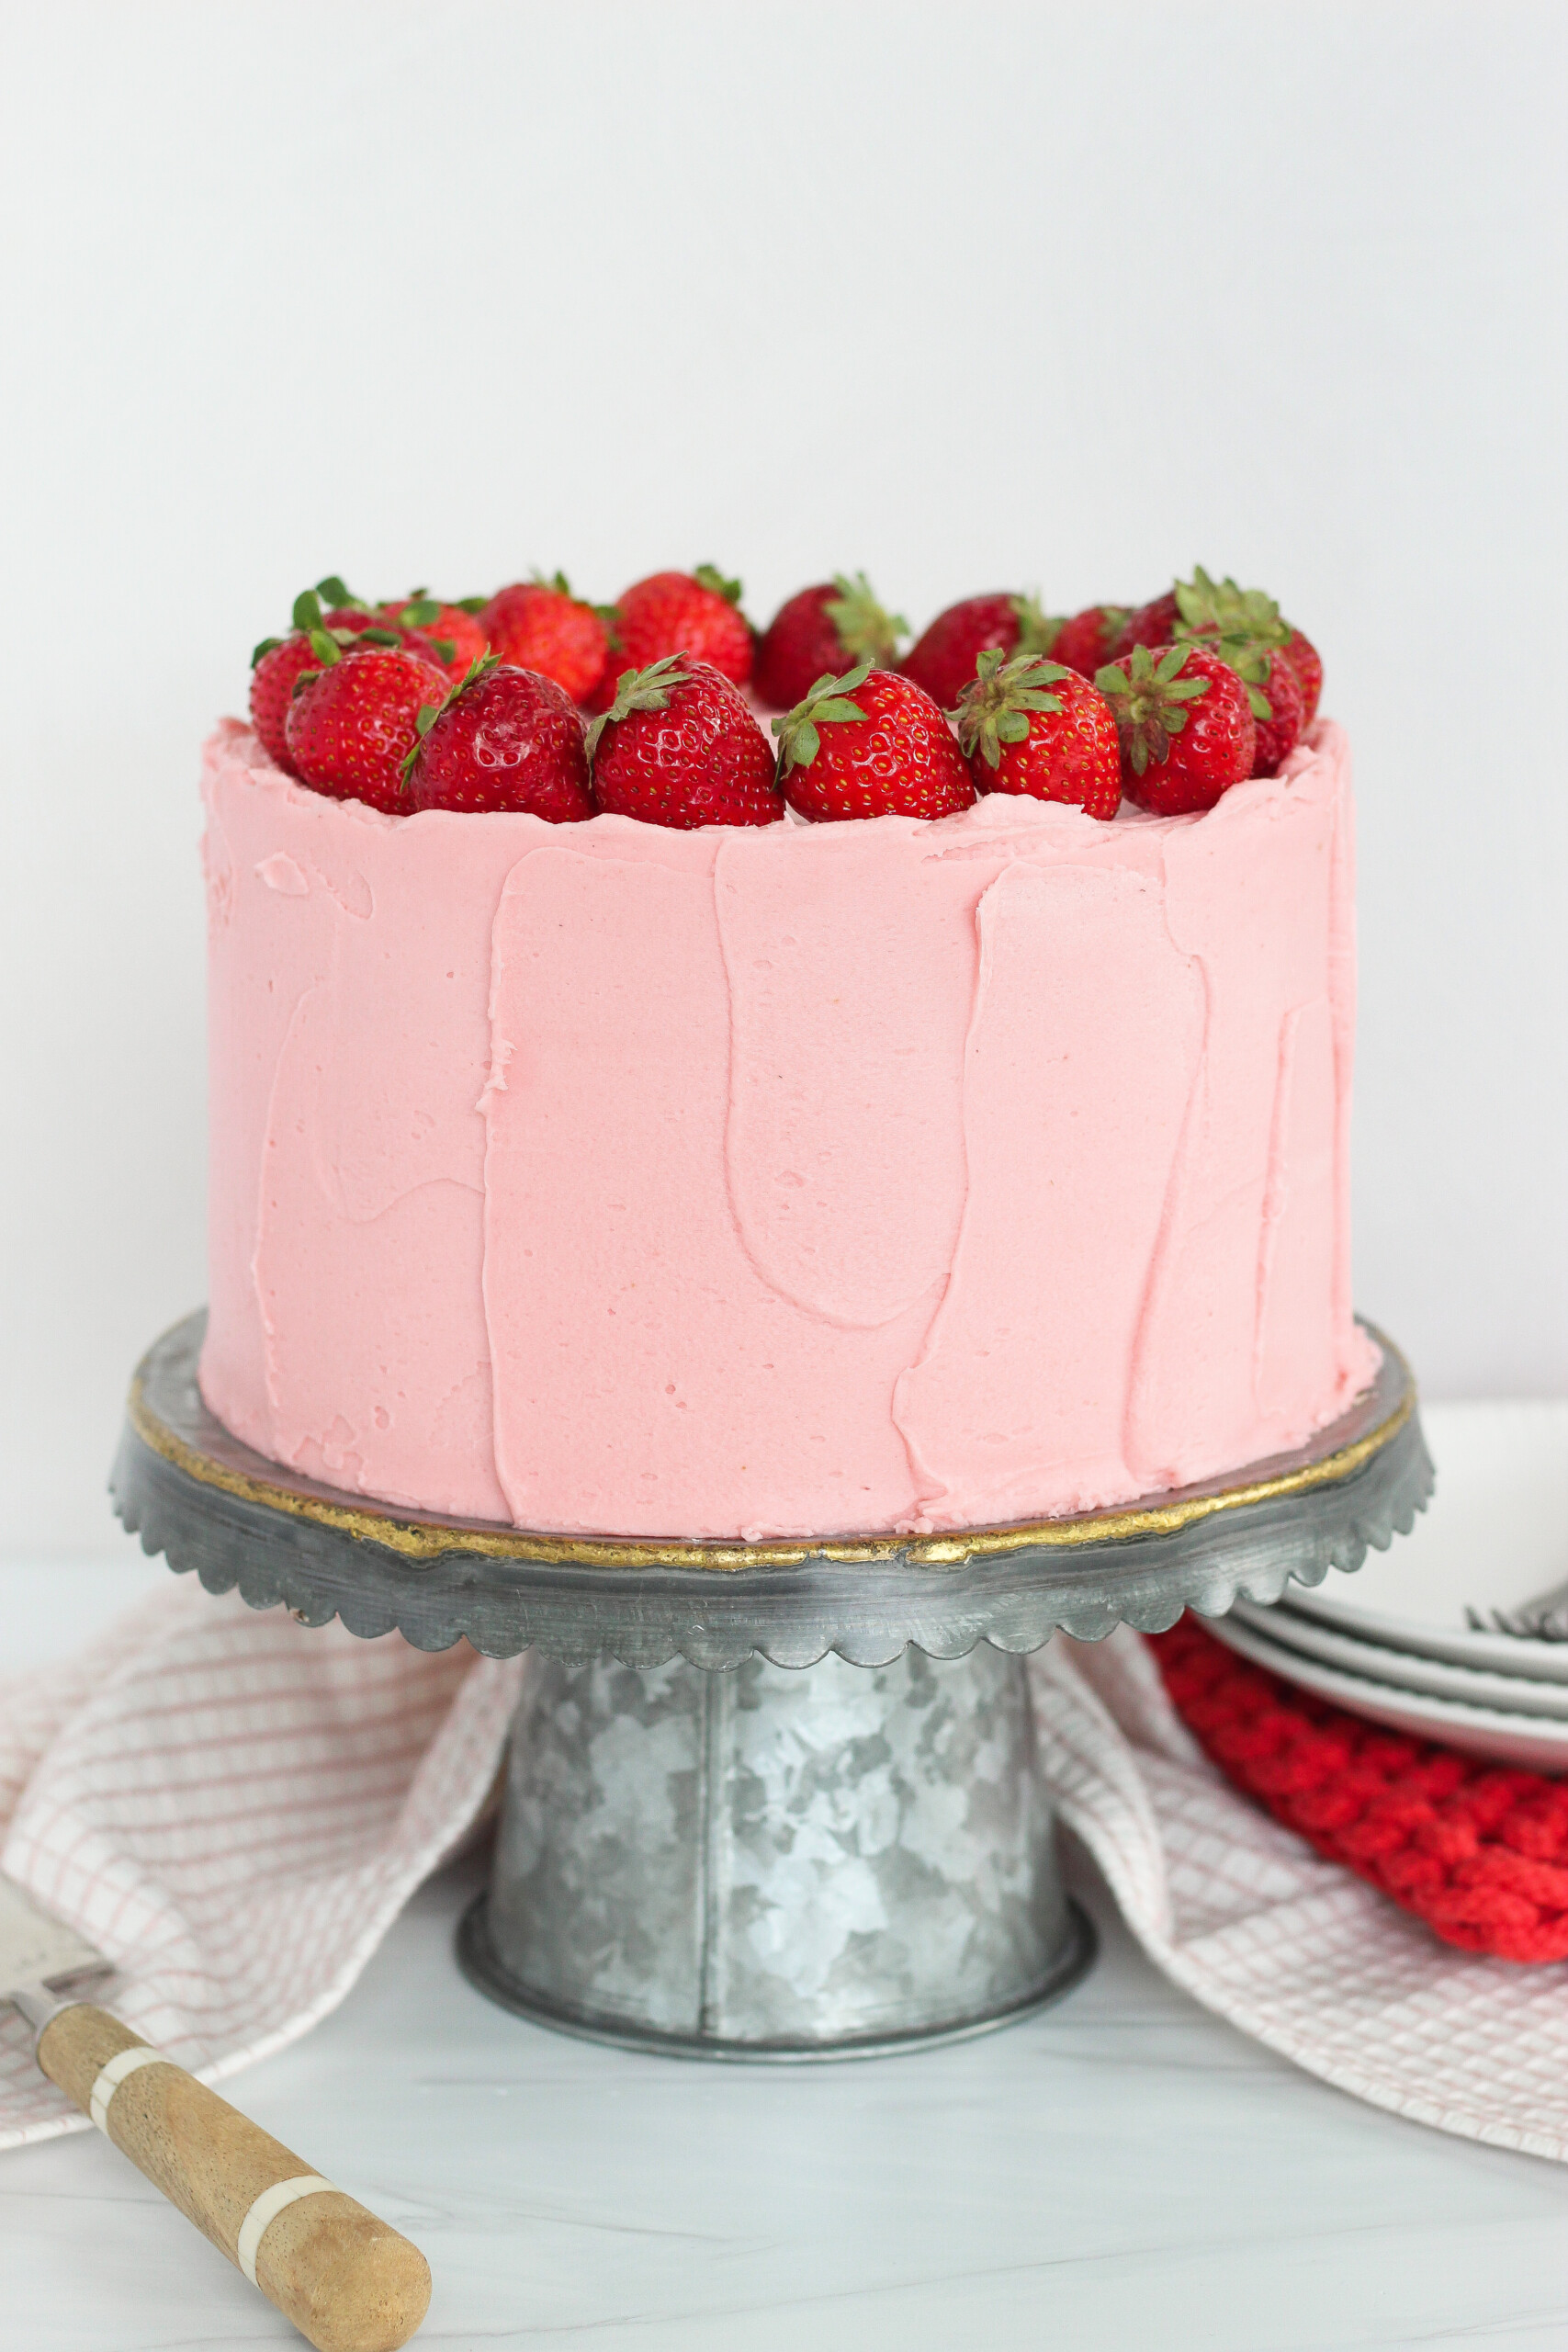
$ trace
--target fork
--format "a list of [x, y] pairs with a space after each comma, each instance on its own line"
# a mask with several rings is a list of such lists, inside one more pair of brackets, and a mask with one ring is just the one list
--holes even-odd
[[1568, 1641], [1568, 1577], [1510, 1611], [1493, 1610], [1484, 1614], [1469, 1606], [1465, 1612], [1470, 1630], [1483, 1633], [1495, 1632], [1517, 1638], [1562, 1642]]

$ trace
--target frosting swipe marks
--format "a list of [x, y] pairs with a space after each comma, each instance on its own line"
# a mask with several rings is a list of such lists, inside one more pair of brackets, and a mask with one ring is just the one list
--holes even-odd
[[386, 817], [295, 786], [235, 721], [221, 726], [205, 755], [211, 1083], [210, 1316], [200, 1381], [210, 1409], [246, 1442], [333, 1485], [405, 1505], [558, 1531], [713, 1538], [944, 1528], [1068, 1512], [1227, 1470], [1304, 1441], [1369, 1381], [1374, 1356], [1348, 1314], [1348, 1128], [1353, 1004], [1348, 761], [1340, 730], [1323, 721], [1278, 779], [1238, 786], [1202, 819], [1089, 820], [1077, 810], [995, 795], [953, 819], [678, 833], [609, 816], [559, 829], [525, 815]]

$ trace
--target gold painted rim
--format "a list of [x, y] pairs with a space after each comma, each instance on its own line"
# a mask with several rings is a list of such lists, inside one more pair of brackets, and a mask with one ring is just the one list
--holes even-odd
[[779, 1540], [757, 1544], [541, 1534], [517, 1530], [447, 1527], [303, 1494], [230, 1467], [197, 1451], [162, 1420], [146, 1403], [142, 1367], [132, 1379], [126, 1409], [130, 1424], [143, 1445], [192, 1478], [248, 1502], [316, 1522], [412, 1559], [433, 1559], [450, 1552], [538, 1564], [612, 1568], [677, 1568], [723, 1572], [800, 1566], [815, 1560], [857, 1566], [893, 1562], [918, 1567], [953, 1567], [1034, 1547], [1064, 1550], [1170, 1533], [1224, 1512], [1313, 1491], [1351, 1476], [1397, 1436], [1416, 1409], [1416, 1385], [1402, 1352], [1379, 1332], [1371, 1335], [1404, 1375], [1400, 1400], [1373, 1430], [1312, 1464], [1212, 1494], [1082, 1516], [940, 1534]]

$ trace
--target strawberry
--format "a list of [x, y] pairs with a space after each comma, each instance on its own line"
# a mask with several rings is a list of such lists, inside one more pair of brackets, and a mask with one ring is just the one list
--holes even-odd
[[1299, 628], [1293, 628], [1281, 651], [1294, 669], [1302, 689], [1303, 705], [1302, 727], [1303, 732], [1312, 724], [1318, 708], [1323, 684], [1323, 662], [1315, 648]]
[[1098, 669], [1111, 658], [1111, 646], [1130, 616], [1129, 608], [1111, 605], [1093, 605], [1062, 622], [1051, 650], [1052, 657], [1092, 682]]
[[504, 664], [535, 671], [556, 681], [575, 702], [587, 702], [604, 674], [610, 638], [603, 616], [592, 606], [573, 596], [565, 576], [558, 572], [548, 582], [540, 576], [502, 588], [481, 609], [477, 618], [491, 648]]
[[902, 673], [921, 687], [944, 709], [951, 709], [976, 674], [976, 661], [982, 650], [998, 648], [1005, 656], [1018, 653], [1052, 654], [1061, 622], [1046, 616], [1036, 600], [1021, 594], [999, 592], [969, 597], [943, 610], [931, 622], [901, 662]]
[[1217, 583], [1199, 566], [1191, 582], [1177, 583], [1175, 592], [1179, 616], [1174, 633], [1177, 641], [1193, 641], [1210, 648], [1232, 667], [1247, 687], [1258, 733], [1252, 775], [1273, 776], [1299, 738], [1303, 723], [1304, 698], [1301, 681], [1288, 650], [1293, 633], [1280, 618], [1277, 603], [1262, 590], [1243, 590], [1229, 577]]
[[901, 617], [888, 615], [876, 601], [863, 572], [852, 576], [835, 575], [830, 582], [800, 591], [782, 606], [757, 645], [754, 681], [758, 699], [773, 709], [786, 710], [806, 695], [816, 679], [863, 662], [892, 668], [896, 659], [898, 637], [908, 627]]
[[299, 775], [286, 741], [286, 720], [295, 684], [302, 673], [321, 666], [308, 632], [295, 631], [285, 639], [263, 639], [254, 653], [249, 710], [254, 730], [274, 763], [290, 775]]
[[[1303, 702], [1299, 676], [1284, 649], [1275, 648], [1261, 656], [1261, 683], [1253, 685], [1245, 671], [1240, 673], [1247, 688], [1256, 725], [1256, 743], [1251, 775], [1265, 778], [1275, 775], [1302, 734]], [[1226, 660], [1232, 658], [1224, 639], [1214, 647]]]
[[728, 580], [712, 566], [702, 565], [690, 575], [673, 571], [657, 573], [631, 586], [618, 600], [611, 624], [618, 652], [638, 672], [670, 656], [683, 655], [711, 666], [738, 686], [744, 686], [751, 676], [753, 658], [752, 631], [739, 605], [742, 587], [738, 580]]
[[467, 812], [523, 810], [554, 823], [587, 820], [594, 814], [581, 720], [574, 702], [556, 682], [539, 673], [501, 664], [494, 654], [480, 658], [434, 712], [423, 707], [415, 715], [416, 742], [402, 765], [411, 809], [437, 808]]
[[959, 700], [957, 732], [978, 792], [1007, 792], [1079, 806], [1094, 818], [1108, 820], [1115, 817], [1122, 796], [1117, 723], [1103, 695], [1074, 670], [1037, 656], [1020, 655], [1004, 664], [999, 648], [989, 648], [977, 656], [976, 675]]
[[710, 825], [765, 825], [784, 819], [771, 747], [738, 687], [709, 662], [671, 654], [641, 670], [623, 675], [610, 709], [592, 724], [587, 737], [595, 799], [600, 808], [679, 830]]
[[1228, 787], [1250, 775], [1256, 745], [1256, 726], [1247, 687], [1227, 662], [1208, 646], [1189, 642], [1155, 652], [1142, 644], [1098, 673], [1095, 684], [1112, 707], [1120, 737], [1123, 791], [1140, 805], [1158, 815], [1180, 814], [1212, 808]]
[[1119, 660], [1137, 645], [1157, 647], [1171, 643], [1174, 629], [1179, 617], [1176, 594], [1174, 588], [1127, 614], [1111, 642], [1111, 660]]
[[910, 677], [862, 663], [840, 677], [823, 676], [791, 711], [771, 722], [780, 746], [780, 777], [790, 807], [815, 822], [897, 814], [935, 820], [972, 805], [976, 796], [969, 768], [938, 705]]
[[438, 663], [406, 647], [372, 645], [343, 654], [330, 635], [317, 630], [311, 636], [321, 653], [321, 667], [297, 679], [286, 725], [287, 743], [296, 771], [309, 786], [333, 798], [356, 798], [389, 816], [407, 813], [410, 806], [402, 766], [418, 741], [417, 718], [423, 708], [438, 709], [450, 684]]
[[[296, 681], [306, 670], [321, 667], [324, 657], [312, 634], [323, 632], [340, 651], [363, 631], [375, 629], [377, 641], [391, 646], [400, 642], [400, 631], [386, 626], [377, 627], [377, 616], [352, 597], [340, 579], [331, 576], [297, 596], [292, 610], [293, 628], [289, 637], [265, 639], [253, 652], [250, 707], [254, 729], [274, 763], [292, 775], [298, 773], [287, 745], [286, 720]], [[333, 609], [323, 610], [323, 595]]]
[[389, 618], [429, 641], [449, 676], [456, 682], [463, 681], [475, 662], [483, 659], [489, 647], [486, 634], [477, 616], [483, 605], [478, 598], [452, 604], [430, 597], [425, 591], [415, 591], [409, 597], [384, 603], [377, 609]]

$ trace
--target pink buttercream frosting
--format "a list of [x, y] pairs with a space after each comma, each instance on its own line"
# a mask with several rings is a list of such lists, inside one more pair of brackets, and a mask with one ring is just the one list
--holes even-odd
[[211, 1296], [200, 1384], [211, 1410], [253, 1447], [336, 1486], [412, 1507], [558, 1531], [703, 1537], [942, 1529], [1073, 1512], [1223, 1473], [1303, 1442], [1370, 1381], [1376, 1354], [1351, 1319], [1347, 1174], [1354, 983], [1349, 765], [1342, 731], [1322, 721], [1277, 779], [1239, 786], [1205, 816], [1096, 823], [1076, 809], [997, 794], [954, 818], [678, 832], [613, 816], [558, 828], [524, 814], [383, 816], [292, 784], [236, 721], [220, 725], [204, 757], [210, 948]]

